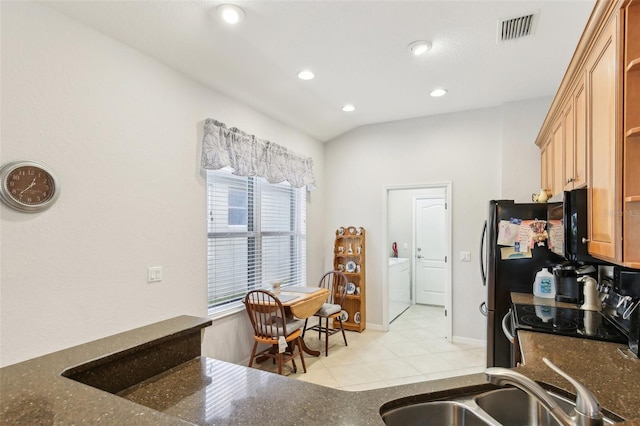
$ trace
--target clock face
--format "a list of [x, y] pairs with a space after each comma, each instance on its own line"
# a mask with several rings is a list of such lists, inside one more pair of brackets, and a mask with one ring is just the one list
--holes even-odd
[[31, 212], [40, 211], [45, 209], [51, 205], [57, 196], [57, 190], [55, 180], [51, 172], [46, 169], [43, 165], [33, 162], [17, 162], [6, 165], [2, 168], [0, 174], [2, 179], [0, 191], [3, 201], [12, 207], [22, 211]]

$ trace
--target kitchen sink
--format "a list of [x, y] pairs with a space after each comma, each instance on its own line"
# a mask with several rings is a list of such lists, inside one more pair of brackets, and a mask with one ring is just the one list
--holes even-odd
[[[510, 387], [472, 393], [444, 400], [427, 401], [402, 405], [402, 401], [392, 401], [382, 406], [380, 412], [385, 425], [394, 426], [427, 425], [474, 426], [498, 426], [502, 425], [515, 426], [526, 426], [530, 425], [547, 426], [559, 426], [559, 424], [542, 405], [523, 391], [517, 388]], [[567, 414], [573, 414], [574, 402], [553, 392], [548, 393]], [[616, 422], [605, 416], [604, 424], [610, 425]]]
[[[487, 413], [501, 424], [506, 425], [518, 425], [561, 426], [544, 407], [522, 390], [515, 388], [505, 388], [487, 392], [475, 397], [474, 399], [477, 406]], [[557, 395], [549, 393], [550, 395], [568, 415], [572, 415], [574, 403]]]
[[439, 425], [462, 426], [486, 426], [488, 423], [484, 420], [468, 406], [462, 403], [455, 401], [438, 401], [415, 404], [390, 410], [382, 415], [383, 421], [388, 425], [400, 425], [404, 426], [421, 425]]

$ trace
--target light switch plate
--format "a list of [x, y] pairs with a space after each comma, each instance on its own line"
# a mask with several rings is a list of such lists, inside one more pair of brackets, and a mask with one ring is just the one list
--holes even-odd
[[471, 260], [470, 252], [464, 251], [462, 252], [460, 252], [460, 261], [465, 262], [470, 262]]
[[162, 279], [162, 267], [160, 266], [156, 266], [152, 267], [148, 267], [148, 283], [160, 282]]

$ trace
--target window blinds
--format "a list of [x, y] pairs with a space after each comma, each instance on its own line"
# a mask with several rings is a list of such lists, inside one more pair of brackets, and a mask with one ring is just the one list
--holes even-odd
[[227, 169], [207, 171], [208, 243], [208, 305], [210, 314], [221, 313], [239, 306], [247, 291], [259, 288], [269, 288], [272, 281], [283, 281], [283, 286], [306, 282], [306, 192], [304, 188], [294, 188], [288, 183], [270, 184], [262, 177], [243, 177], [234, 175]]

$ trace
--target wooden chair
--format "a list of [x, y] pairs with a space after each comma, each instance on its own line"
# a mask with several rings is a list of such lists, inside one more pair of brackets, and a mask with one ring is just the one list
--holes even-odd
[[[318, 324], [309, 329], [318, 330], [318, 338], [321, 339], [321, 334], [325, 332], [325, 356], [328, 356], [328, 340], [329, 336], [337, 332], [338, 328], [329, 328], [329, 320], [333, 321], [334, 326], [336, 319], [339, 323], [345, 345], [348, 345], [341, 317], [342, 306], [346, 296], [348, 281], [346, 276], [341, 271], [329, 271], [323, 275], [319, 282], [319, 287], [323, 287], [328, 289], [330, 293], [328, 300], [314, 315], [318, 317]], [[306, 331], [308, 318], [304, 324], [303, 338]], [[322, 326], [322, 319], [326, 321], [325, 326]]]
[[[265, 290], [254, 290], [247, 293], [243, 302], [245, 306], [254, 330], [254, 343], [248, 367], [252, 367], [254, 359], [258, 356], [270, 358], [278, 362], [278, 374], [282, 374], [283, 363], [292, 360], [294, 374], [297, 370], [294, 358], [299, 356], [306, 374], [306, 367], [302, 351], [302, 342], [301, 337], [304, 324], [301, 320], [287, 319], [284, 307], [278, 298], [270, 292]], [[256, 352], [259, 343], [269, 344], [269, 348], [257, 353]], [[298, 351], [294, 352], [297, 344]]]

